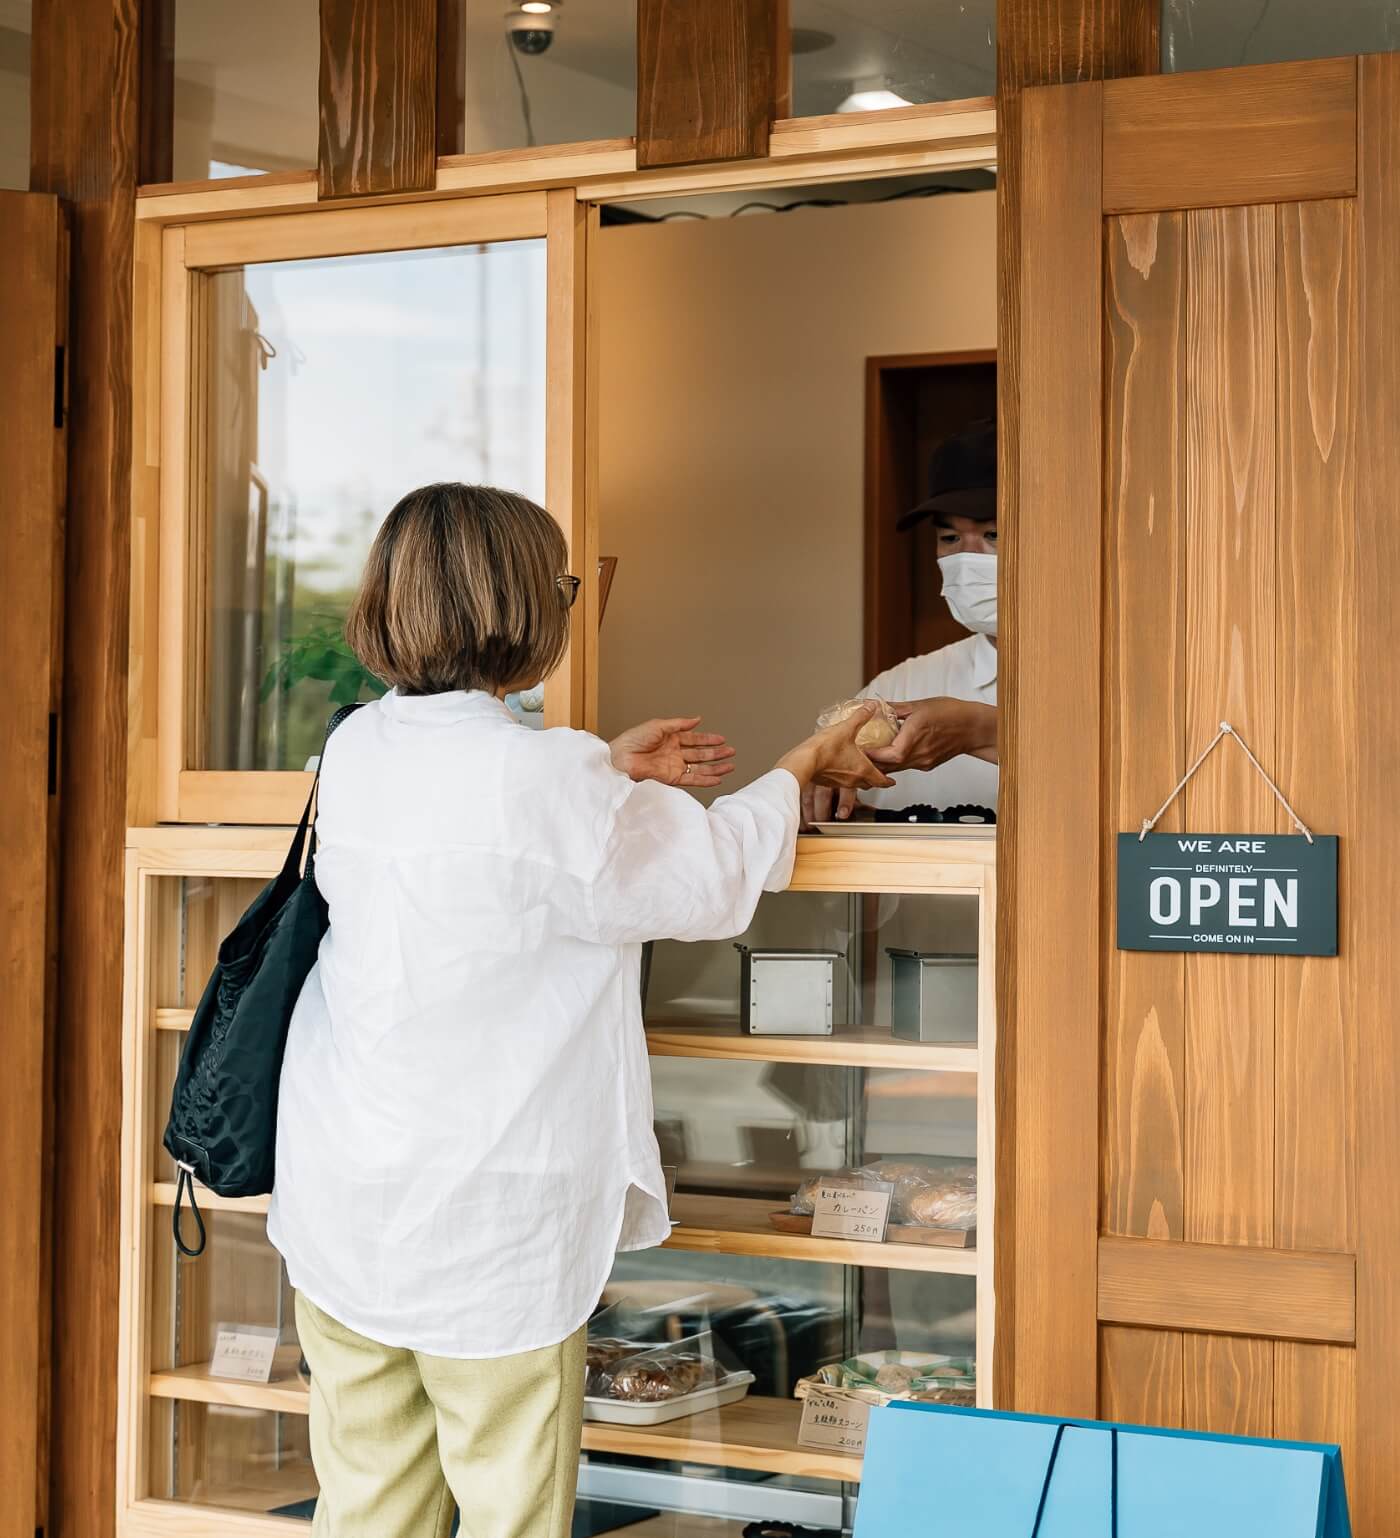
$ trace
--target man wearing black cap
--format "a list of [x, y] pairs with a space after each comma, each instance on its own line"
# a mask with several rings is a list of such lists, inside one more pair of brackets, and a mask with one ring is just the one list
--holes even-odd
[[[894, 788], [864, 793], [864, 803], [889, 809], [925, 803], [942, 809], [963, 804], [995, 809], [997, 794], [997, 616], [996, 437], [994, 421], [978, 421], [938, 446], [930, 461], [929, 496], [899, 520], [901, 532], [929, 517], [935, 518], [944, 597], [955, 620], [972, 632], [968, 637], [901, 663], [876, 677], [860, 693], [889, 700], [902, 724], [890, 747], [871, 751], [869, 757], [896, 778]], [[808, 795], [807, 819], [817, 821], [849, 816], [857, 802], [854, 792], [816, 789]]]

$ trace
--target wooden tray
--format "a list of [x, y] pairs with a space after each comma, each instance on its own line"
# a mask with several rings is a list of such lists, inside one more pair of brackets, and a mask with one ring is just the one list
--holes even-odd
[[[885, 1243], [889, 1243], [958, 1248], [976, 1248], [976, 1230], [927, 1227], [892, 1224], [888, 1225]], [[774, 1211], [769, 1216], [770, 1224], [779, 1232], [810, 1235], [813, 1221], [810, 1215], [799, 1215], [786, 1211]]]

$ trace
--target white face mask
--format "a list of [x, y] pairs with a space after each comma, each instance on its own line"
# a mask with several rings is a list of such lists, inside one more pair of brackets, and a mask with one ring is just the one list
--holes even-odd
[[942, 576], [943, 595], [954, 618], [967, 629], [989, 635], [997, 634], [997, 559], [994, 554], [962, 552], [938, 559]]

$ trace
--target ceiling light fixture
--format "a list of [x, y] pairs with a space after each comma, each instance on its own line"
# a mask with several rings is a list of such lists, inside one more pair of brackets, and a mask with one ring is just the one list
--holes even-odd
[[520, 9], [525, 14], [548, 14], [552, 12], [553, 6], [552, 0], [521, 0]]

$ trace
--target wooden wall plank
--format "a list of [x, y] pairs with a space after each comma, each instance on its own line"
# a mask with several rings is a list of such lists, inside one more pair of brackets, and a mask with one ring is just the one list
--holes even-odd
[[1181, 1331], [1136, 1328], [1105, 1324], [1100, 1331], [1100, 1418], [1112, 1421], [1178, 1428], [1182, 1423], [1184, 1387], [1183, 1380], [1183, 1339]]
[[318, 194], [323, 198], [429, 190], [435, 185], [437, 144], [437, 0], [320, 0], [320, 127], [318, 157]]
[[60, 972], [56, 1049], [63, 1066], [55, 1085], [54, 1219], [53, 1346], [49, 1538], [106, 1538], [114, 1531], [121, 1075], [123, 852], [126, 816], [132, 261], [138, 128], [139, 0], [72, 0], [34, 8], [31, 91], [31, 188], [72, 199], [69, 438], [61, 785]]
[[[1225, 718], [1232, 722], [1267, 766], [1275, 756], [1275, 222], [1272, 208], [1192, 211], [1188, 217], [1187, 604], [1186, 738], [1194, 755]], [[1187, 966], [1185, 1159], [1186, 1191], [1185, 1236], [1190, 1241], [1269, 1246], [1274, 1232], [1273, 1030], [1275, 959], [1194, 954]], [[1186, 1424], [1202, 1429], [1270, 1428], [1272, 1413], [1272, 1347], [1234, 1338], [1185, 1337]], [[1277, 809], [1267, 789], [1234, 745], [1225, 741], [1184, 795], [1185, 826], [1198, 831], [1275, 828]]]
[[1345, 58], [1263, 65], [1229, 72], [1200, 71], [1164, 76], [1160, 80], [1128, 79], [1113, 81], [1105, 93], [1104, 208], [1107, 213], [1259, 204], [1286, 199], [1333, 198], [1353, 193], [1356, 185], [1356, 60]]
[[1344, 941], [1356, 1019], [1358, 1078], [1357, 1259], [1358, 1263], [1357, 1420], [1366, 1440], [1348, 1473], [1354, 1523], [1362, 1538], [1392, 1533], [1400, 1517], [1400, 1392], [1400, 1287], [1400, 1203], [1395, 1198], [1400, 1159], [1400, 1046], [1400, 968], [1393, 929], [1400, 904], [1400, 862], [1395, 859], [1396, 786], [1400, 784], [1400, 693], [1394, 673], [1400, 653], [1400, 523], [1395, 514], [1400, 484], [1400, 350], [1400, 269], [1400, 55], [1384, 53], [1360, 60], [1357, 234], [1359, 300], [1356, 618], [1364, 673], [1352, 680], [1361, 702], [1354, 745], [1356, 836], [1347, 848]]
[[[997, 10], [996, 89], [999, 168], [997, 192], [998, 336], [998, 501], [1002, 538], [999, 557], [1003, 615], [1015, 616], [1024, 570], [1035, 580], [1019, 555], [1022, 296], [1023, 276], [1023, 94], [1031, 86], [1094, 80], [1117, 74], [1152, 73], [1158, 68], [1160, 0], [1059, 0], [1051, 7], [1038, 0], [999, 0]], [[1035, 1409], [1018, 1384], [1016, 1188], [1019, 1079], [1018, 1032], [1023, 1015], [1027, 1031], [1051, 1029], [1050, 1021], [1022, 1011], [1018, 990], [1021, 967], [1014, 942], [999, 947], [996, 987], [998, 1015], [997, 1114], [1001, 1129], [996, 1174], [999, 1197], [996, 1282], [1000, 1328], [995, 1365], [995, 1403]], [[1004, 670], [999, 703], [1000, 759], [1003, 769], [999, 806], [998, 928], [1010, 938], [1022, 903], [1035, 901], [1030, 891], [1024, 897], [1016, 868], [1020, 783], [1036, 774], [1057, 738], [1023, 738], [1019, 722], [1019, 691], [1013, 669]], [[1043, 1381], [1047, 1366], [1032, 1366], [1032, 1385]], [[1027, 844], [1027, 880], [1036, 866]], [[1041, 1343], [1028, 1337], [1031, 1354], [1038, 1357]], [[1060, 624], [1076, 625], [1080, 617], [1065, 614]], [[1080, 1336], [1079, 1349], [1085, 1352], [1093, 1343]], [[1095, 944], [1085, 926], [1085, 944]]]
[[1357, 1449], [1356, 1398], [1356, 1350], [1353, 1346], [1322, 1345], [1280, 1341], [1274, 1344], [1274, 1401], [1273, 1434], [1284, 1439], [1336, 1443], [1342, 1447], [1344, 1468], [1350, 1481]]
[[670, 166], [709, 161], [763, 157], [768, 153], [769, 131], [786, 71], [777, 58], [778, 21], [772, 0], [711, 0], [702, 7], [683, 0], [639, 0], [637, 11], [637, 163], [639, 168]]
[[[1021, 173], [1023, 186], [1021, 388], [1037, 409], [1022, 420], [1016, 473], [1023, 505], [1036, 510], [1016, 531], [1016, 581], [1004, 606], [1000, 641], [1015, 688], [1017, 757], [1041, 743], [1035, 770], [1018, 776], [1016, 825], [1000, 828], [999, 861], [1036, 874], [1023, 888], [1002, 938], [1017, 951], [1017, 1017], [1044, 1025], [1017, 1037], [1014, 1173], [1010, 1191], [1001, 1188], [999, 1234], [1014, 1223], [1015, 1406], [1053, 1413], [1092, 1415], [1097, 1405], [1096, 1241], [1098, 1224], [1099, 914], [1100, 600], [1101, 423], [1097, 412], [1083, 410], [1082, 381], [1099, 376], [1102, 315], [1102, 221], [1099, 205], [1100, 86], [1090, 84], [1026, 93]], [[1065, 944], [1063, 900], [1074, 892], [1084, 944]]]
[[1153, 1327], [1350, 1344], [1355, 1338], [1355, 1257], [1333, 1251], [1307, 1251], [1246, 1245], [1178, 1243], [1104, 1236], [1099, 1243], [1098, 1282], [1098, 1316], [1107, 1322]]
[[[1151, 813], [1186, 768], [1184, 717], [1183, 469], [1185, 365], [1185, 225], [1181, 214], [1148, 214], [1108, 220], [1106, 275], [1106, 544], [1104, 713], [1106, 811], [1101, 859], [1107, 874], [1102, 933], [1112, 934], [1114, 837]], [[1107, 1233], [1178, 1240], [1184, 1235], [1183, 1098], [1185, 1067], [1185, 958], [1179, 954], [1106, 952], [1102, 1225]], [[1162, 832], [1182, 827], [1179, 803], [1158, 824]]]
[[5, 1302], [0, 1319], [0, 1534], [5, 1538], [29, 1538], [44, 1525], [48, 1491], [38, 1489], [37, 1471], [47, 1468], [49, 1373], [49, 1183], [52, 1155], [52, 1035], [55, 1016], [59, 808], [50, 760], [62, 684], [63, 520], [66, 445], [63, 412], [55, 409], [55, 356], [66, 343], [68, 235], [64, 210], [51, 195], [0, 191], [0, 390], [0, 416], [6, 431], [6, 496], [1, 504], [7, 602], [0, 606], [0, 647], [8, 672], [5, 731], [0, 740], [0, 846], [6, 853], [0, 876], [0, 983], [5, 1003], [5, 1070], [0, 1082], [0, 1266]]
[[1187, 1428], [1233, 1435], [1267, 1437], [1273, 1434], [1272, 1356], [1274, 1345], [1268, 1340], [1188, 1333], [1183, 1338], [1184, 1390], [1184, 1424]]
[[[1234, 724], [1266, 766], [1275, 761], [1275, 389], [1274, 218], [1272, 209], [1200, 210], [1189, 215], [1186, 579], [1187, 647], [1186, 705], [1187, 739], [1193, 755], [1210, 740], [1222, 718]], [[1273, 1083], [1274, 958], [1195, 955], [1187, 969], [1186, 1239], [1205, 1242], [1270, 1245], [1274, 1230]], [[1226, 741], [1184, 791], [1185, 825], [1194, 831], [1273, 830], [1278, 810], [1267, 787], [1233, 744]]]

